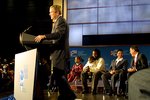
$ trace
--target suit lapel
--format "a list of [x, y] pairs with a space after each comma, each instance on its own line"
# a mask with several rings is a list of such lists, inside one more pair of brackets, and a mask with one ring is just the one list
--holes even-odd
[[116, 65], [116, 68], [122, 64], [123, 60], [119, 61]]
[[55, 33], [56, 26], [56, 22], [54, 22], [52, 26], [53, 26], [52, 29], [52, 33]]

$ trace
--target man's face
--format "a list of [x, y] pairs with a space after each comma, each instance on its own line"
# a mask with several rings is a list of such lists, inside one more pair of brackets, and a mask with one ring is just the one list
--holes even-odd
[[49, 11], [49, 15], [53, 21], [54, 20], [57, 18], [58, 14], [55, 10], [54, 8], [50, 8]]
[[118, 51], [117, 53], [117, 57], [120, 58], [124, 57], [123, 56], [123, 52], [122, 51]]
[[135, 50], [131, 48], [130, 49], [130, 53], [133, 58], [135, 55]]
[[98, 56], [96, 51], [93, 51], [92, 54], [93, 57], [96, 58]]
[[75, 57], [75, 61], [74, 59], [75, 63], [80, 63], [80, 58], [79, 57]]

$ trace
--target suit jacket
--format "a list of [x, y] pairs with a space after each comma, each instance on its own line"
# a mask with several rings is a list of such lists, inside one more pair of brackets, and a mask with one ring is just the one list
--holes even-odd
[[[147, 59], [145, 55], [141, 53], [138, 53], [137, 58], [137, 60], [135, 66], [136, 64], [135, 68], [136, 66], [137, 71], [145, 68], [148, 68], [148, 63]], [[131, 67], [133, 67], [134, 65], [134, 57], [131, 61]]]
[[125, 59], [124, 59], [120, 61], [116, 64], [116, 60], [112, 60], [110, 67], [110, 70], [114, 69], [115, 71], [116, 69], [116, 72], [126, 71], [128, 66], [128, 61]]
[[53, 67], [57, 67], [58, 69], [65, 70], [68, 64], [67, 64], [69, 57], [69, 27], [65, 19], [61, 16], [54, 22], [54, 23], [51, 34], [45, 34], [46, 38], [46, 39], [51, 40], [53, 40], [54, 44], [51, 48], [50, 52], [51, 56], [51, 60], [53, 64]]

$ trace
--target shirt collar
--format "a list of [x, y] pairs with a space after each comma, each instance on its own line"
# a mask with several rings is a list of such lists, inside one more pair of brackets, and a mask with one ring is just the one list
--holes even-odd
[[123, 60], [123, 58], [117, 58], [116, 61], [118, 62]]
[[60, 15], [54, 20], [53, 19], [54, 24], [60, 16]]

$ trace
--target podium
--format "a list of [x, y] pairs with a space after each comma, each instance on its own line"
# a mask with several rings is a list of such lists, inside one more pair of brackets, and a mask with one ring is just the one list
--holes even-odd
[[26, 50], [30, 50], [36, 48], [37, 48], [40, 58], [42, 57], [46, 57], [48, 60], [50, 55], [49, 53], [52, 52], [52, 49], [55, 43], [55, 41], [53, 40], [48, 40], [44, 39], [39, 42], [38, 43], [34, 41], [34, 40], [36, 36], [25, 32], [21, 32], [23, 33], [20, 33], [19, 38], [20, 44], [24, 47], [25, 47]]
[[[17, 54], [15, 54], [15, 72], [14, 89], [14, 98], [17, 100], [37, 100], [41, 94], [40, 94], [41, 92], [39, 82], [38, 69], [39, 65], [40, 57], [39, 57], [41, 53], [39, 51], [40, 48], [44, 46], [48, 46], [48, 48], [44, 49], [46, 53], [46, 49], [50, 49], [53, 44], [53, 41], [49, 40], [43, 40], [39, 43], [36, 43], [34, 40], [34, 39], [36, 36], [23, 32], [22, 32], [19, 37], [19, 40], [22, 45], [27, 47], [27, 51], [22, 52]], [[47, 54], [46, 56], [48, 56]]]
[[22, 32], [19, 36], [19, 40], [21, 45], [25, 47], [27, 50], [40, 47], [42, 46], [43, 48], [44, 46], [51, 47], [54, 43], [54, 41], [52, 40], [47, 40], [45, 39], [40, 41], [42, 42], [38, 42], [40, 43], [34, 41], [34, 38], [37, 36], [29, 34], [24, 32]]
[[27, 45], [40, 44], [45, 44], [43, 45], [49, 44], [53, 44], [53, 41], [51, 40], [43, 40], [39, 43], [35, 42], [34, 39], [36, 36], [26, 33], [25, 34], [24, 32], [20, 34], [19, 39], [20, 43], [23, 45]]
[[38, 69], [37, 49], [31, 49], [33, 50], [29, 50], [21, 53], [15, 54], [15, 71], [14, 88], [14, 98], [17, 100], [34, 100], [34, 98], [37, 98], [37, 90], [36, 92], [37, 84], [37, 67]]

